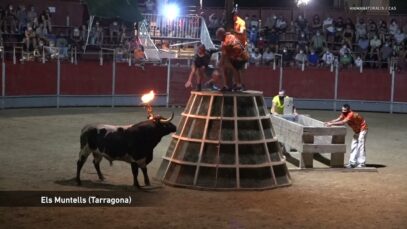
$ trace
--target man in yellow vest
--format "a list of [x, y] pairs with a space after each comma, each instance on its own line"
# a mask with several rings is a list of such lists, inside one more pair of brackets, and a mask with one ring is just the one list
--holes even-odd
[[[271, 113], [275, 115], [283, 115], [284, 113], [284, 100], [289, 98], [289, 97], [285, 95], [285, 91], [284, 90], [280, 90], [278, 95], [274, 96], [272, 102], [272, 104]], [[293, 114], [297, 114], [295, 107], [293, 107]]]

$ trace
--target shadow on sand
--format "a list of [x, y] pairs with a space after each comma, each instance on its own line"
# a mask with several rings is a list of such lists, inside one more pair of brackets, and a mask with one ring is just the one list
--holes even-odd
[[79, 187], [76, 182], [76, 178], [70, 178], [72, 179], [62, 180], [58, 180], [53, 183], [55, 183], [59, 185], [67, 186], [84, 188], [91, 189], [107, 190], [114, 191], [134, 191], [153, 192], [163, 188], [163, 185], [159, 183], [154, 182], [153, 181], [151, 186], [142, 186], [139, 188], [129, 185], [118, 185], [110, 184], [105, 181], [103, 181], [81, 180], [82, 183]]

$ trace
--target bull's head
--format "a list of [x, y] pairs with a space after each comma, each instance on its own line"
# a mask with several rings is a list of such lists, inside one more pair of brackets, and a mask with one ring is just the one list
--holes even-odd
[[176, 127], [175, 125], [171, 123], [171, 121], [174, 117], [174, 113], [172, 112], [171, 116], [169, 118], [165, 118], [160, 115], [155, 115], [152, 120], [156, 123], [163, 128], [167, 135], [168, 134], [176, 131]]

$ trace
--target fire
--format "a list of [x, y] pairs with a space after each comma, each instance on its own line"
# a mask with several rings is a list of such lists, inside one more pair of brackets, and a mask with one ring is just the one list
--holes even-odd
[[152, 89], [149, 93], [145, 94], [142, 95], [141, 99], [144, 104], [147, 104], [151, 102], [154, 98], [155, 94], [153, 90]]

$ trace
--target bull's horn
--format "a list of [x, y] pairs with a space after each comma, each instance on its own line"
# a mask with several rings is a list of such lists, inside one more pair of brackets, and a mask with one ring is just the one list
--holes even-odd
[[161, 117], [160, 122], [163, 123], [168, 123], [172, 120], [174, 116], [174, 112], [173, 111], [171, 117], [170, 117], [166, 119], [162, 119]]

